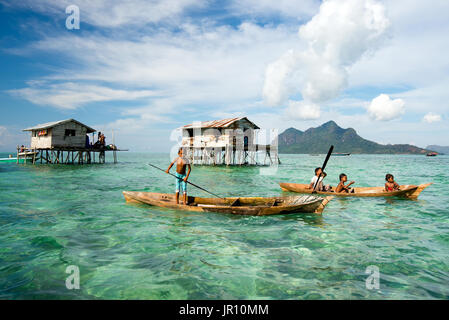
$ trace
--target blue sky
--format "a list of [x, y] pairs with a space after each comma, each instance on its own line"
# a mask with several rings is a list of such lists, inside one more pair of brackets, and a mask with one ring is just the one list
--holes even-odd
[[[238, 116], [247, 116], [262, 128], [282, 131], [291, 126], [302, 130], [333, 120], [343, 127], [353, 127], [362, 137], [382, 143], [410, 143], [424, 147], [429, 144], [448, 145], [449, 87], [449, 36], [449, 1], [437, 0], [430, 3], [414, 0], [305, 0], [301, 1], [281, 0], [200, 1], [192, 0], [103, 0], [19, 1], [5, 0], [0, 3], [0, 151], [14, 150], [17, 144], [28, 143], [29, 137], [20, 129], [40, 123], [70, 118], [74, 118], [110, 135], [113, 128], [119, 146], [136, 151], [166, 152], [176, 143], [170, 139], [173, 129], [189, 123]], [[66, 29], [66, 6], [77, 5], [80, 11], [80, 30]]]

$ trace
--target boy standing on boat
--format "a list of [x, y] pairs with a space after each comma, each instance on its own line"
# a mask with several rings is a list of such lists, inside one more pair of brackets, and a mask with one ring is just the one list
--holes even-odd
[[[191, 166], [188, 160], [183, 157], [183, 149], [179, 147], [178, 153], [178, 157], [171, 163], [166, 171], [167, 174], [176, 162], [176, 203], [179, 204], [179, 193], [183, 191], [183, 204], [186, 205], [187, 203], [187, 181], [191, 171]], [[186, 171], [186, 166], [187, 168], [187, 174]]]

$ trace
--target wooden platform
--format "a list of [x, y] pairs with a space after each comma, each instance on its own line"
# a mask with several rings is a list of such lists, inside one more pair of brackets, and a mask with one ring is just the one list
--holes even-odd
[[33, 164], [39, 163], [44, 164], [82, 164], [105, 163], [105, 152], [113, 152], [114, 163], [117, 163], [117, 152], [129, 151], [126, 149], [117, 149], [95, 148], [65, 147], [58, 148], [57, 146], [53, 148], [49, 148], [33, 149], [27, 148], [21, 153], [18, 148], [17, 157], [17, 163], [21, 163], [21, 160], [26, 159]]

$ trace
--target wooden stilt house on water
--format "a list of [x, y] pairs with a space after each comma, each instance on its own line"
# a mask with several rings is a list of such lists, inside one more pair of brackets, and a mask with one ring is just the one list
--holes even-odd
[[[105, 163], [105, 151], [113, 151], [114, 164], [117, 162], [117, 158], [116, 151], [126, 151], [124, 150], [119, 150], [113, 145], [93, 144], [96, 130], [74, 119], [70, 119], [59, 121], [46, 123], [22, 130], [31, 132], [31, 146], [22, 150], [18, 147], [17, 164], [21, 158], [31, 160], [33, 164], [40, 161], [40, 163], [63, 164], [85, 164], [95, 163], [97, 158], [99, 163]], [[88, 136], [92, 133], [92, 139]]]
[[[190, 163], [200, 165], [268, 165], [280, 163], [277, 150], [277, 145], [262, 145], [256, 143], [259, 127], [245, 117], [234, 118], [194, 123], [181, 127], [182, 133], [182, 140], [181, 145], [184, 149], [185, 155], [190, 161]], [[262, 162], [258, 157], [262, 155], [264, 158]]]

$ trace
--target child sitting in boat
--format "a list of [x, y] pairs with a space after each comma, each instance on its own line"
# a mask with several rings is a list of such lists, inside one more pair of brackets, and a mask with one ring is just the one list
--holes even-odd
[[[334, 192], [334, 190], [332, 190], [332, 186], [330, 185], [324, 185], [322, 191], [329, 192]], [[323, 181], [325, 177], [326, 179], [327, 174], [328, 173], [324, 172], [322, 173], [322, 177]]]
[[[169, 173], [170, 170], [176, 161], [177, 166], [176, 167], [176, 203], [179, 204], [179, 192], [182, 191], [183, 193], [183, 204], [186, 205], [187, 203], [187, 181], [191, 171], [191, 167], [188, 159], [183, 157], [183, 149], [179, 147], [178, 153], [178, 157], [171, 163], [165, 173]], [[188, 168], [187, 173], [186, 172], [186, 167]]]
[[[332, 187], [330, 185], [326, 186], [323, 185], [323, 182], [324, 178], [328, 175], [324, 172], [323, 172], [321, 167], [319, 167], [315, 169], [315, 175], [311, 180], [311, 182], [307, 189], [313, 189], [316, 183], [315, 191], [331, 191]], [[318, 180], [318, 184], [317, 182]]]
[[335, 192], [340, 193], [354, 193], [354, 189], [349, 187], [355, 183], [355, 181], [351, 181], [349, 184], [345, 185], [345, 182], [347, 182], [347, 175], [343, 173], [339, 176], [340, 181], [338, 185], [335, 190]]
[[388, 192], [399, 191], [400, 189], [400, 188], [399, 184], [394, 181], [394, 176], [391, 174], [386, 174], [386, 178], [385, 178], [387, 182], [385, 184], [385, 191]]

